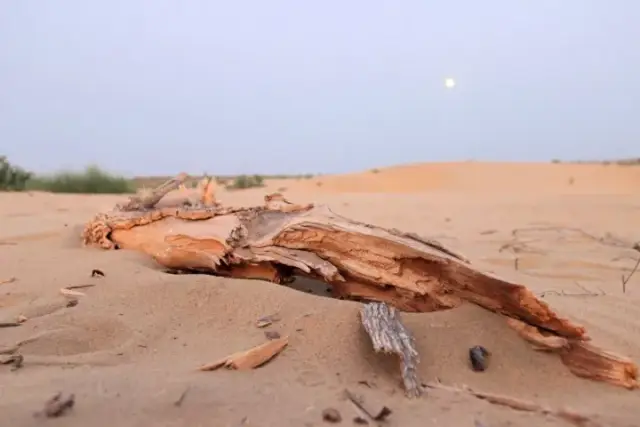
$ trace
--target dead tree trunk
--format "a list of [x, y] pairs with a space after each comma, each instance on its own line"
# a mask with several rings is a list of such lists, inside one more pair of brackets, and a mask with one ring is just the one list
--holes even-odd
[[[435, 242], [412, 234], [358, 222], [336, 214], [325, 206], [292, 204], [276, 193], [265, 197], [265, 206], [235, 208], [204, 202], [215, 198], [203, 196], [199, 204], [151, 208], [146, 200], [135, 210], [135, 203], [98, 215], [86, 225], [83, 235], [84, 243], [108, 249], [121, 248], [145, 252], [166, 268], [206, 272], [222, 276], [261, 279], [276, 283], [285, 283], [296, 275], [316, 278], [330, 285], [335, 296], [362, 301], [384, 302], [402, 311], [427, 312], [453, 308], [467, 301], [514, 319], [510, 323], [519, 333], [537, 345], [560, 354], [562, 360], [574, 374], [630, 388], [637, 387], [638, 368], [632, 361], [603, 351], [589, 344], [584, 327], [558, 315], [527, 288], [477, 271], [466, 259]], [[158, 194], [147, 195], [147, 200], [159, 200], [169, 186], [158, 187]], [[181, 175], [172, 185], [185, 179]]]

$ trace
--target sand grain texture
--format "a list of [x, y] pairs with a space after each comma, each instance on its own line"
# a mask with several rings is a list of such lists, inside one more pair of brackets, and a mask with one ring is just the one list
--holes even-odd
[[[293, 283], [293, 289], [260, 281], [236, 280], [197, 275], [169, 275], [147, 258], [132, 252], [81, 248], [79, 238], [82, 224], [95, 214], [123, 201], [123, 197], [0, 193], [0, 279], [17, 278], [0, 286], [0, 321], [28, 318], [20, 327], [0, 328], [0, 351], [18, 346], [25, 364], [18, 370], [0, 364], [0, 408], [4, 426], [36, 426], [44, 421], [33, 416], [56, 392], [75, 395], [75, 407], [59, 420], [66, 426], [149, 425], [291, 426], [323, 425], [322, 410], [331, 407], [340, 411], [345, 426], [357, 415], [342, 393], [346, 387], [375, 409], [391, 407], [388, 426], [473, 426], [476, 420], [489, 427], [511, 425], [568, 426], [567, 421], [497, 406], [462, 393], [433, 389], [417, 400], [407, 400], [402, 391], [396, 359], [375, 354], [358, 318], [360, 304], [323, 297], [305, 291], [322, 292], [313, 283]], [[554, 309], [585, 326], [597, 344], [640, 362], [640, 273], [630, 278], [623, 294], [620, 276], [629, 274], [639, 253], [619, 243], [640, 241], [640, 169], [610, 165], [492, 165], [462, 163], [441, 165], [412, 165], [347, 176], [319, 177], [308, 180], [269, 183], [267, 188], [216, 194], [226, 205], [260, 205], [264, 193], [285, 185], [288, 199], [326, 203], [337, 213], [359, 220], [432, 237], [472, 259], [474, 264], [537, 291]], [[419, 375], [425, 381], [469, 386], [474, 390], [529, 400], [541, 405], [592, 414], [602, 425], [625, 426], [637, 425], [639, 393], [577, 378], [554, 356], [533, 350], [500, 317], [471, 304], [456, 309], [426, 314], [402, 314], [420, 354]], [[265, 329], [288, 337], [288, 345], [279, 355], [255, 370], [199, 372], [197, 367], [266, 342]], [[470, 370], [467, 350], [476, 344], [491, 350], [490, 366], [484, 373]], [[86, 284], [96, 285], [76, 290], [86, 295], [61, 295], [60, 288]], [[257, 319], [277, 313], [278, 320], [263, 328], [256, 327]], [[93, 269], [104, 271], [106, 277], [90, 277]]]

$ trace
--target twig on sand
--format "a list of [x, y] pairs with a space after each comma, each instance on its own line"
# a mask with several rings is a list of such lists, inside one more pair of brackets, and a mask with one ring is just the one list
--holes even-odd
[[16, 281], [18, 279], [15, 277], [10, 277], [12, 278], [0, 280], [0, 285], [12, 283]]
[[626, 285], [631, 278], [635, 273], [637, 271], [638, 267], [640, 264], [640, 257], [639, 257], [634, 267], [630, 273], [625, 279], [624, 275], [622, 275], [622, 287], [623, 293], [626, 293]]
[[588, 289], [576, 282], [575, 284], [583, 290], [583, 292], [569, 293], [563, 290], [559, 291], [551, 290], [544, 291], [538, 294], [542, 298], [548, 295], [553, 295], [567, 297], [589, 297], [604, 296], [605, 292], [600, 289], [599, 292], [590, 291]]
[[184, 401], [186, 397], [186, 396], [190, 390], [191, 386], [187, 386], [183, 392], [181, 394], [178, 399], [174, 402], [174, 406], [179, 407], [181, 406]]
[[97, 286], [94, 284], [82, 284], [80, 285], [74, 285], [68, 286], [65, 288], [64, 289], [72, 290], [75, 289], [80, 289], [92, 287]]
[[0, 328], [13, 327], [21, 326], [21, 322], [0, 322]]
[[602, 425], [589, 416], [567, 409], [554, 409], [532, 402], [508, 396], [475, 391], [467, 387], [461, 388], [446, 385], [439, 383], [431, 382], [424, 385], [428, 388], [438, 389], [456, 393], [464, 393], [496, 405], [505, 406], [516, 410], [536, 413], [556, 417], [564, 420], [576, 426], [583, 427], [599, 427]]
[[516, 228], [512, 230], [512, 235], [516, 240], [521, 232], [536, 231], [555, 231], [560, 232], [567, 231], [576, 233], [590, 240], [592, 240], [607, 246], [633, 249], [635, 245], [617, 237], [610, 233], [605, 233], [605, 236], [600, 237], [593, 235], [577, 227], [555, 226], [535, 226], [529, 227]]
[[356, 397], [356, 396], [347, 389], [345, 389], [344, 393], [347, 398], [354, 406], [365, 418], [367, 422], [374, 422], [384, 421], [392, 412], [388, 407], [384, 406], [375, 414], [372, 413], [364, 407], [364, 406]]

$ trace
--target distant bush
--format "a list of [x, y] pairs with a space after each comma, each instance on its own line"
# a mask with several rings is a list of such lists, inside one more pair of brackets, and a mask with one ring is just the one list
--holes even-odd
[[0, 156], [0, 191], [23, 191], [26, 187], [28, 182], [32, 177], [32, 173], [27, 171], [22, 168], [12, 165], [8, 160], [6, 156]]
[[35, 190], [59, 193], [107, 194], [119, 194], [135, 192], [135, 186], [133, 182], [127, 178], [110, 174], [102, 170], [97, 166], [90, 166], [81, 172], [65, 171], [49, 175], [31, 177], [27, 182], [26, 188], [30, 190]]
[[250, 176], [246, 175], [241, 175], [234, 178], [231, 184], [229, 184], [225, 187], [228, 189], [244, 189], [260, 187], [264, 187], [264, 180], [262, 176], [258, 175], [254, 175]]

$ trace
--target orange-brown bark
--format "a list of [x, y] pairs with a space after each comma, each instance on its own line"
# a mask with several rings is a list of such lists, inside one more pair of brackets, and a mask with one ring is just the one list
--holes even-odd
[[[637, 387], [637, 368], [631, 362], [586, 349], [587, 336], [584, 327], [560, 316], [523, 285], [511, 283], [478, 271], [468, 260], [435, 242], [412, 234], [358, 222], [336, 214], [325, 206], [291, 204], [278, 193], [265, 196], [265, 205], [249, 208], [224, 207], [218, 204], [205, 184], [200, 202], [195, 206], [144, 207], [138, 210], [120, 209], [98, 215], [86, 225], [83, 235], [84, 243], [108, 249], [123, 248], [145, 252], [166, 268], [199, 271], [225, 276], [261, 279], [281, 284], [301, 275], [321, 280], [330, 285], [335, 296], [357, 300], [383, 302], [402, 311], [425, 312], [454, 308], [467, 301], [513, 319], [511, 325], [530, 341], [539, 340], [538, 346], [550, 343], [562, 349], [562, 359], [576, 374], [628, 387]], [[544, 335], [536, 336], [536, 331], [544, 331]]]

